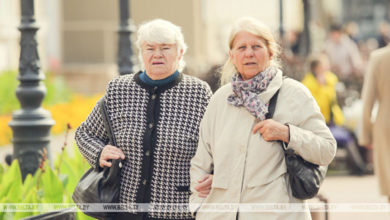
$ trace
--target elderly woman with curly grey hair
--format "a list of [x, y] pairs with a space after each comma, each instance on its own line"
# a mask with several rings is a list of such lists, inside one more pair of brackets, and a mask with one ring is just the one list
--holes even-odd
[[[199, 124], [211, 96], [211, 90], [205, 82], [182, 73], [185, 64], [183, 58], [187, 48], [183, 36], [179, 27], [165, 20], [156, 19], [139, 26], [137, 44], [140, 60], [144, 71], [115, 78], [109, 83], [104, 98], [109, 118], [116, 138], [117, 146], [108, 145], [108, 137], [97, 104], [86, 120], [77, 130], [76, 139], [79, 149], [83, 155], [93, 167], [111, 167], [111, 159], [125, 159], [121, 170], [120, 191], [120, 204], [149, 204], [151, 208], [155, 205], [174, 203], [187, 204], [190, 194], [189, 188], [190, 182], [189, 174], [190, 162], [196, 151], [198, 139]], [[120, 213], [116, 219], [192, 219], [191, 214], [185, 211], [155, 212], [149, 210], [145, 212], [131, 212]]]
[[[326, 124], [318, 106], [309, 91], [301, 83], [288, 78], [284, 79], [282, 73], [277, 64], [278, 46], [269, 29], [258, 20], [251, 18], [242, 18], [233, 25], [229, 40], [229, 58], [223, 69], [222, 81], [230, 81], [216, 92], [211, 99], [201, 123], [198, 148], [196, 154], [191, 162], [191, 189], [190, 206], [197, 219], [213, 220], [222, 219], [226, 220], [245, 219], [310, 219], [310, 213], [303, 201], [293, 196], [289, 184], [283, 148], [293, 150], [305, 160], [318, 165], [328, 165], [333, 159], [336, 149], [336, 143]], [[303, 205], [290, 207], [304, 208], [298, 210], [290, 209], [275, 211], [263, 210], [260, 203], [264, 203], [285, 206], [278, 206], [289, 208], [285, 203], [297, 203]], [[275, 110], [272, 119], [268, 117], [270, 99], [278, 94]], [[226, 204], [230, 206], [218, 206], [218, 204]], [[224, 211], [219, 208], [229, 208]]]

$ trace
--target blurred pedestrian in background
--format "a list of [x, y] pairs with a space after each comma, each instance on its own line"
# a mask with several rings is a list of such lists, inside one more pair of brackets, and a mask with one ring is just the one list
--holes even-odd
[[338, 77], [334, 73], [330, 72], [328, 59], [325, 54], [322, 54], [315, 56], [310, 60], [310, 72], [306, 74], [302, 81], [303, 84], [308, 88], [318, 104], [327, 124], [333, 124], [341, 126], [344, 122], [344, 118], [343, 113], [340, 108], [337, 102], [337, 96], [335, 87], [338, 82]]
[[360, 149], [356, 139], [352, 131], [350, 131], [344, 127], [344, 115], [337, 101], [337, 96], [335, 87], [338, 82], [337, 76], [329, 70], [329, 66], [328, 57], [324, 54], [314, 55], [310, 62], [310, 72], [306, 74], [302, 82], [310, 91], [320, 108], [321, 112], [324, 117], [326, 122], [337, 142], [338, 148], [346, 148], [348, 157], [346, 158], [351, 174], [364, 174], [366, 171], [366, 164], [364, 160], [365, 156], [359, 152], [367, 152]]
[[[120, 203], [129, 204], [149, 203], [155, 205], [170, 203], [176, 203], [187, 204], [190, 194], [189, 188], [190, 182], [189, 172], [190, 162], [196, 151], [198, 139], [199, 124], [211, 96], [211, 90], [205, 82], [182, 73], [184, 66], [183, 56], [186, 51], [186, 46], [180, 27], [161, 19], [156, 19], [140, 26], [137, 35], [138, 39], [136, 43], [139, 50], [139, 58], [144, 71], [115, 78], [109, 84], [104, 98], [108, 113], [117, 142], [117, 146], [107, 145], [108, 141], [107, 131], [105, 130], [98, 104], [87, 118], [76, 131], [76, 140], [81, 153], [93, 167], [111, 167], [111, 159], [125, 159], [121, 170], [120, 191]], [[120, 213], [116, 219], [192, 219], [191, 214], [187, 212], [171, 210], [156, 212], [144, 212], [149, 210], [133, 213]]]
[[362, 78], [362, 61], [359, 50], [355, 42], [343, 33], [341, 26], [337, 25], [332, 25], [330, 31], [328, 38], [324, 45], [325, 47], [324, 52], [328, 55], [330, 63], [331, 71], [337, 75], [340, 80], [344, 83], [347, 88], [352, 87], [356, 87], [356, 89], [360, 91], [361, 84]]
[[344, 28], [345, 33], [351, 40], [357, 44], [358, 44], [359, 40], [359, 27], [357, 23], [352, 21], [346, 24]]
[[378, 48], [381, 48], [387, 46], [390, 42], [390, 31], [389, 24], [385, 21], [384, 21], [379, 24], [378, 31], [379, 33], [377, 37], [378, 44]]
[[[190, 204], [193, 212], [199, 208], [196, 218], [205, 220], [220, 219], [240, 220], [247, 219], [311, 219], [308, 207], [304, 212], [270, 212], [259, 210], [255, 212], [247, 212], [236, 209], [225, 212], [202, 212], [203, 205], [207, 208], [207, 203], [232, 203], [236, 204], [255, 203], [298, 203], [305, 207], [304, 201], [296, 198], [292, 194], [286, 169], [284, 149], [291, 149], [306, 160], [318, 165], [328, 165], [332, 160], [336, 151], [336, 143], [323, 118], [316, 102], [306, 87], [294, 80], [289, 78], [283, 79], [283, 74], [277, 65], [279, 47], [268, 27], [256, 19], [250, 18], [243, 18], [234, 23], [229, 38], [229, 57], [223, 69], [222, 76], [222, 82], [231, 82], [219, 88], [212, 98], [201, 123], [198, 148], [196, 154], [191, 162], [191, 191]], [[275, 111], [272, 119], [267, 119], [268, 108], [271, 98], [278, 93]]]
[[[370, 57], [369, 64], [365, 77], [362, 95], [363, 101], [363, 113], [361, 134], [359, 136], [360, 144], [369, 148], [373, 148], [374, 158], [373, 156], [374, 166], [374, 173], [379, 177], [380, 190], [381, 194], [387, 196], [390, 203], [390, 121], [390, 47], [389, 45], [373, 52]], [[373, 115], [373, 108], [375, 103], [378, 103], [378, 110], [376, 115]]]

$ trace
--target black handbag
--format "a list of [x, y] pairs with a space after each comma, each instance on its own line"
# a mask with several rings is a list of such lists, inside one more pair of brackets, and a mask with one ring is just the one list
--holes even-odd
[[[122, 165], [122, 161], [119, 159], [117, 160], [112, 160], [112, 166], [108, 167], [100, 168], [97, 164], [97, 168], [90, 168], [81, 178], [74, 190], [72, 197], [73, 200], [81, 210], [84, 206], [80, 205], [83, 203], [119, 203], [120, 177], [120, 173]], [[115, 137], [112, 129], [103, 98], [97, 103], [100, 107], [101, 112], [103, 120], [111, 145], [117, 146]], [[116, 215], [115, 213], [103, 212], [103, 210], [90, 211], [86, 210], [82, 210], [85, 214], [98, 219], [112, 218]]]
[[[285, 161], [289, 178], [289, 184], [291, 188], [292, 194], [295, 198], [301, 199], [303, 200], [312, 198], [317, 195], [321, 184], [326, 176], [327, 166], [320, 166], [306, 161], [301, 157], [295, 153], [293, 149], [285, 149], [282, 143], [281, 144], [282, 148], [285, 154]], [[266, 116], [267, 119], [272, 118], [274, 113], [279, 89], [275, 94], [270, 100], [268, 112]]]

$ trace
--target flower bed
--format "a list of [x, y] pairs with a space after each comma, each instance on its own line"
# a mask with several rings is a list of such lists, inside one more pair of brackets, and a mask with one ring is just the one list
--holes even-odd
[[[102, 96], [102, 94], [100, 94], [88, 97], [72, 93], [67, 87], [61, 77], [55, 75], [47, 72], [46, 79], [44, 82], [47, 89], [46, 95], [43, 101], [43, 107], [51, 112], [52, 117], [56, 123], [51, 130], [52, 134], [59, 134], [65, 131], [68, 123], [74, 128], [77, 128], [86, 118], [96, 103]], [[2, 146], [10, 144], [12, 139], [12, 131], [8, 124], [12, 118], [12, 111], [21, 108], [15, 95], [15, 91], [19, 82], [17, 80], [17, 73], [14, 71], [8, 71], [0, 73], [0, 146]]]
[[[103, 95], [96, 95], [91, 97], [87, 97], [80, 95], [73, 95], [71, 99], [68, 103], [59, 103], [49, 107], [45, 108], [50, 111], [53, 119], [57, 123], [52, 127], [51, 132], [53, 134], [60, 134], [64, 132], [67, 127], [68, 122], [72, 128], [77, 128], [86, 118], [96, 103]], [[12, 137], [12, 131], [8, 124], [11, 119], [12, 119], [11, 115], [4, 115], [0, 117], [0, 146], [7, 145], [11, 143]]]

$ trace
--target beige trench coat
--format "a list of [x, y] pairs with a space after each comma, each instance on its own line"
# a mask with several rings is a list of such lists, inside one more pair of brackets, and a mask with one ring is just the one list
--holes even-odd
[[[243, 107], [235, 107], [227, 103], [227, 98], [232, 92], [231, 83], [220, 88], [212, 98], [201, 123], [199, 144], [196, 154], [192, 160], [190, 172], [191, 180], [191, 189], [190, 206], [193, 211], [197, 209], [196, 219], [212, 220], [213, 219], [236, 220], [237, 210], [235, 209], [231, 212], [203, 212], [206, 202], [209, 209], [211, 203], [233, 203], [237, 204], [254, 203], [297, 203], [306, 206], [303, 201], [293, 197], [289, 188], [283, 150], [280, 144], [276, 142], [266, 142], [259, 133], [253, 134], [252, 129], [256, 119]], [[334, 157], [336, 149], [336, 143], [326, 124], [318, 106], [308, 90], [300, 83], [291, 79], [282, 79], [282, 73], [279, 71], [266, 90], [258, 95], [266, 104], [281, 86], [273, 119], [282, 123], [288, 123], [290, 127], [290, 144], [286, 147], [291, 148], [308, 161], [322, 165], [328, 165]], [[306, 207], [303, 212], [284, 213], [278, 212], [239, 212], [239, 220], [246, 219], [310, 219], [310, 213]], [[214, 174], [211, 191], [206, 199], [199, 198], [194, 188], [197, 184], [197, 180], [214, 170]]]
[[[374, 170], [379, 179], [380, 191], [383, 195], [390, 196], [390, 114], [390, 45], [374, 51], [371, 55], [368, 69], [365, 78], [362, 97], [363, 97], [363, 116], [361, 133], [359, 136], [359, 141], [361, 145], [366, 146], [372, 144], [374, 148]], [[371, 114], [374, 104], [377, 100], [379, 102], [379, 106], [377, 115], [373, 124], [371, 121]]]

